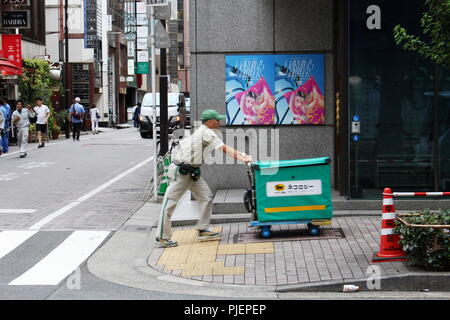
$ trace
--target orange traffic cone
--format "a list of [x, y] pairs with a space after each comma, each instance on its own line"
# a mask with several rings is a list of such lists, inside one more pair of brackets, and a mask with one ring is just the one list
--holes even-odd
[[373, 256], [372, 263], [382, 262], [401, 261], [405, 261], [406, 257], [404, 252], [399, 244], [400, 235], [394, 233], [396, 215], [392, 192], [390, 188], [385, 188], [383, 195], [383, 207], [381, 236], [380, 251]]

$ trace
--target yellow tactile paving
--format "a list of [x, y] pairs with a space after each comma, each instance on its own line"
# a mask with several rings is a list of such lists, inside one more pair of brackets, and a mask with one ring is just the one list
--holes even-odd
[[[178, 247], [164, 249], [162, 254], [157, 263], [159, 265], [164, 265], [164, 271], [182, 270], [181, 277], [200, 276], [245, 274], [245, 267], [241, 266], [225, 267], [223, 262], [216, 261], [218, 255], [258, 254], [270, 253], [274, 253], [274, 247], [272, 242], [248, 244], [239, 244], [219, 245], [219, 240], [202, 242], [197, 240], [197, 230], [181, 230], [174, 232], [172, 239], [180, 244]], [[222, 228], [217, 226], [213, 231], [220, 232]]]
[[220, 255], [228, 255], [245, 254], [246, 252], [246, 245], [244, 244], [231, 244], [227, 245], [219, 245], [218, 248], [217, 254]]
[[216, 265], [217, 266], [221, 266], [225, 263], [221, 262], [203, 262], [199, 263], [193, 263], [188, 265], [186, 269], [183, 270], [181, 276], [204, 276], [213, 275], [213, 271]]
[[267, 242], [265, 243], [260, 243], [246, 244], [246, 254], [262, 254], [266, 253], [271, 254], [269, 253], [274, 253], [274, 247], [272, 242]]

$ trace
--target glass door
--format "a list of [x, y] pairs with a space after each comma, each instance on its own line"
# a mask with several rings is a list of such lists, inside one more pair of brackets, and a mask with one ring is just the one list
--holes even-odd
[[[417, 54], [408, 52], [395, 44], [392, 31], [395, 25], [400, 24], [413, 33], [419, 33], [419, 25], [423, 2], [418, 0], [410, 1], [403, 0], [386, 1], [350, 0], [349, 51], [349, 121], [356, 120], [360, 122], [360, 133], [353, 134], [351, 129], [348, 137], [350, 146], [349, 150], [350, 198], [380, 199], [380, 190], [388, 186], [398, 191], [429, 191], [435, 189], [434, 132], [433, 127], [434, 107], [434, 65], [421, 59]], [[382, 19], [379, 30], [367, 28], [367, 8], [376, 3], [380, 9]]]

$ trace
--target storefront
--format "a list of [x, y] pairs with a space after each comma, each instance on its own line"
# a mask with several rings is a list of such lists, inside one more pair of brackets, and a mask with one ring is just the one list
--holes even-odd
[[[421, 34], [420, 21], [424, 9], [422, 0], [377, 1], [359, 0], [340, 1], [338, 12], [339, 27], [336, 33], [338, 42], [336, 58], [337, 64], [336, 85], [340, 108], [336, 129], [340, 179], [339, 188], [341, 194], [348, 194], [350, 198], [374, 199], [379, 197], [380, 190], [385, 187], [392, 187], [396, 190], [433, 191], [448, 191], [450, 187], [450, 72], [420, 58], [418, 54], [405, 51], [394, 43], [393, 28], [399, 24], [414, 34]], [[360, 120], [360, 134], [352, 134], [352, 120]], [[348, 79], [348, 81], [339, 83], [339, 79]]]

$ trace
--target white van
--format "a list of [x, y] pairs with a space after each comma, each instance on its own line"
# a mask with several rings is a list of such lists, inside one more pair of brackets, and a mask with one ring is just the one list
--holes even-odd
[[[153, 123], [152, 125], [153, 117], [153, 93], [148, 93], [144, 95], [141, 106], [140, 121], [140, 133], [142, 138], [153, 138]], [[178, 109], [179, 95], [178, 93], [168, 93], [168, 119], [169, 123], [179, 115]], [[157, 128], [159, 126], [160, 118], [160, 93], [156, 93], [156, 115], [157, 119], [156, 124]]]

